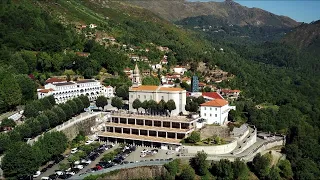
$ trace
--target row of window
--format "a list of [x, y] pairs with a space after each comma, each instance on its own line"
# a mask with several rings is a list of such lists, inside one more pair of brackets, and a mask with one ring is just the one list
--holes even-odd
[[[212, 114], [210, 112], [209, 116], [212, 117]], [[206, 117], [206, 113], [204, 113], [205, 118]], [[217, 114], [215, 114], [215, 117], [217, 117]]]
[[[210, 112], [212, 109], [212, 107], [210, 107]], [[204, 110], [206, 110], [206, 107], [204, 107]], [[217, 111], [217, 108], [215, 108], [215, 111]]]

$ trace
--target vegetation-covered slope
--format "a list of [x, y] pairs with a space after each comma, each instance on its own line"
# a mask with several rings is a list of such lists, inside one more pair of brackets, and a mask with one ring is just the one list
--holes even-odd
[[151, 0], [146, 1], [127, 1], [127, 2], [150, 10], [158, 14], [168, 20], [175, 21], [181, 20], [185, 18], [206, 15], [211, 15], [218, 19], [224, 20], [231, 24], [243, 26], [245, 25], [262, 26], [287, 27], [296, 27], [299, 23], [287, 17], [283, 16], [278, 16], [269, 12], [256, 8], [248, 8], [237, 3], [231, 0], [228, 0], [224, 2], [189, 2], [185, 0], [179, 0], [173, 1], [161, 0], [157, 1]]
[[[318, 96], [320, 90], [319, 71], [310, 67], [309, 62], [305, 63], [305, 66], [296, 65], [295, 52], [285, 47], [269, 45], [251, 46], [238, 46], [231, 42], [222, 41], [218, 42], [213, 37], [209, 42], [200, 35], [189, 31], [181, 29], [143, 9], [130, 6], [118, 1], [69, 1], [58, 0], [54, 1], [15, 1], [1, 5], [1, 25], [0, 74], [0, 108], [1, 112], [12, 109], [17, 105], [33, 100], [34, 96], [23, 97], [22, 91], [28, 89], [22, 86], [16, 78], [21, 74], [28, 74], [32, 73], [34, 77], [31, 83], [42, 83], [48, 76], [65, 74], [70, 71], [88, 78], [95, 77], [103, 67], [110, 73], [122, 72], [124, 67], [131, 64], [124, 51], [114, 46], [105, 47], [85, 38], [82, 34], [76, 34], [73, 26], [77, 23], [89, 24], [94, 23], [98, 25], [97, 30], [105, 32], [113, 36], [122, 44], [131, 44], [142, 47], [146, 47], [151, 43], [163, 46], [167, 46], [175, 52], [172, 59], [179, 63], [203, 61], [212, 66], [217, 65], [236, 76], [235, 79], [216, 85], [222, 87], [238, 88], [242, 90], [242, 98], [236, 102], [237, 111], [231, 113], [230, 120], [247, 122], [257, 126], [259, 130], [282, 133], [287, 135], [287, 144], [285, 150], [287, 157], [291, 162], [297, 179], [315, 179], [320, 176], [319, 164], [320, 116], [320, 100]], [[258, 109], [254, 106], [261, 103], [269, 103], [278, 107], [273, 109], [269, 108]], [[6, 151], [4, 144], [8, 147], [8, 137], [0, 136], [0, 143], [1, 151]], [[75, 56], [74, 51], [87, 52], [91, 53], [88, 58]], [[302, 63], [305, 56], [300, 54], [297, 60]], [[222, 47], [225, 51], [221, 52], [213, 49]], [[6, 33], [11, 34], [11, 39], [6, 38]], [[24, 24], [23, 28], [18, 26]], [[40, 39], [39, 43], [36, 39]]]

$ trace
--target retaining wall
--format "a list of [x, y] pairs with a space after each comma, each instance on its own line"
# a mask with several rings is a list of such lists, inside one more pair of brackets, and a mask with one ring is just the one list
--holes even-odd
[[191, 154], [195, 154], [199, 151], [203, 151], [208, 154], [226, 154], [231, 152], [236, 148], [237, 144], [237, 140], [234, 140], [230, 143], [222, 145], [210, 146], [182, 146], [182, 150], [183, 149], [185, 150], [183, 151]]

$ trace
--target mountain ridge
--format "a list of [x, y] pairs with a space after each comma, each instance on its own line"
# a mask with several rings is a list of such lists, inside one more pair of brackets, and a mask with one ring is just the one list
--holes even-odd
[[150, 0], [146, 1], [135, 1], [124, 1], [124, 2], [145, 8], [155, 13], [168, 20], [173, 21], [178, 21], [190, 17], [194, 17], [204, 15], [213, 15], [219, 18], [224, 19], [228, 21], [232, 24], [243, 26], [247, 25], [262, 26], [289, 27], [297, 27], [300, 23], [286, 16], [279, 16], [259, 8], [249, 8], [240, 4], [230, 0], [222, 2], [190, 2], [185, 0], [173, 1], [167, 1], [163, 0], [157, 1]]

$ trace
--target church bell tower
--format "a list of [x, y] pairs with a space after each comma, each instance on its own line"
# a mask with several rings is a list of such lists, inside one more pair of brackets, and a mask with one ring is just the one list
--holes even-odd
[[141, 85], [140, 72], [138, 67], [136, 63], [135, 68], [133, 72], [132, 85], [133, 87], [137, 87]]

